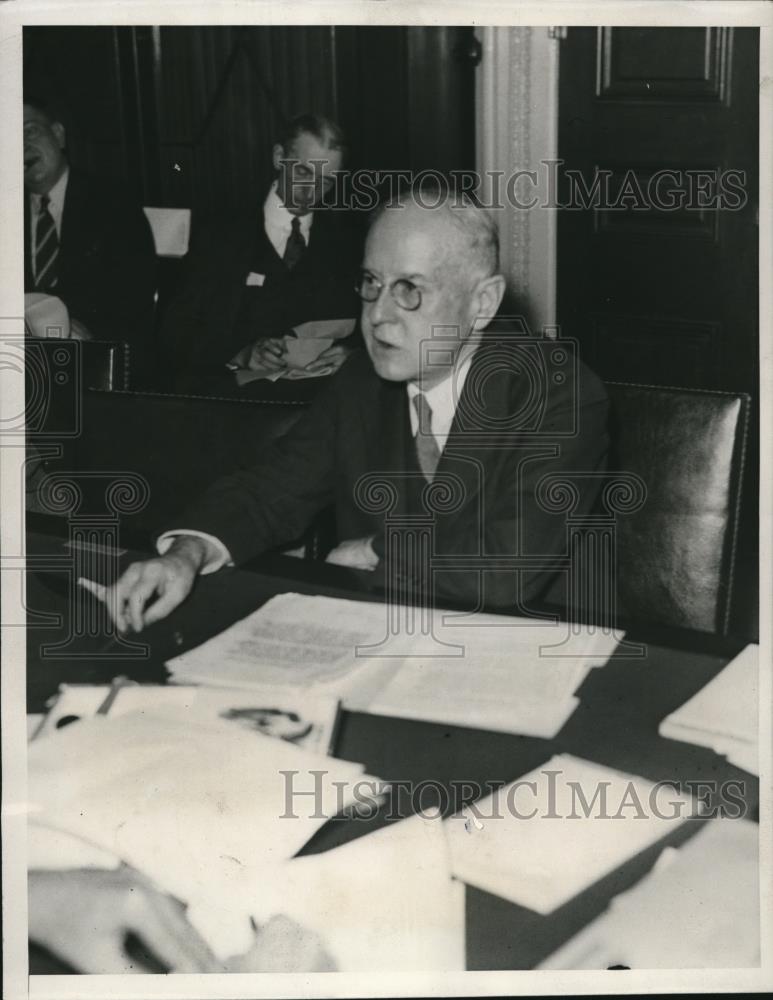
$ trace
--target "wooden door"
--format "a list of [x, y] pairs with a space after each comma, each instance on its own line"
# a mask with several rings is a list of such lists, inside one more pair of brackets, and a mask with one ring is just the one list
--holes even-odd
[[579, 339], [583, 358], [604, 378], [643, 383], [749, 392], [753, 399], [744, 475], [731, 630], [752, 640], [757, 635], [758, 519], [758, 114], [759, 30], [750, 28], [615, 28], [571, 28], [561, 43], [559, 97], [559, 156], [563, 161], [559, 188], [563, 202], [575, 208], [558, 212], [558, 319], [563, 333]]
[[695, 28], [614, 28], [570, 28], [561, 47], [559, 97], [559, 157], [564, 161], [561, 180], [562, 200], [574, 201], [576, 209], [559, 212], [558, 318], [564, 333], [579, 338], [587, 361], [605, 378], [697, 387], [755, 391], [757, 379], [757, 202], [759, 33], [757, 29]]

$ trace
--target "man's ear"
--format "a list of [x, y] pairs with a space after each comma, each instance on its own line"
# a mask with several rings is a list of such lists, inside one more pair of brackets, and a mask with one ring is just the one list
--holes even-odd
[[475, 294], [475, 317], [473, 321], [473, 331], [483, 330], [495, 316], [503, 297], [505, 290], [505, 279], [503, 275], [498, 274], [479, 280]]
[[283, 146], [278, 143], [273, 146], [272, 155], [272, 160], [273, 166], [276, 171], [279, 171], [281, 166], [281, 162], [285, 157], [285, 152]]
[[59, 122], [55, 122], [51, 124], [51, 129], [55, 137], [60, 148], [64, 150], [66, 143], [66, 132], [63, 124]]

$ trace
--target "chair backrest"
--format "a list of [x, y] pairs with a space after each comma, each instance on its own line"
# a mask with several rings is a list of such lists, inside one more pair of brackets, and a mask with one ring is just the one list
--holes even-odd
[[[80, 405], [80, 395], [83, 389], [109, 390], [126, 388], [129, 382], [130, 370], [130, 346], [124, 342], [99, 340], [83, 341], [68, 339], [27, 337], [24, 344], [27, 391], [27, 423], [29, 431], [51, 437], [69, 436], [73, 419]], [[66, 414], [64, 421], [68, 429], [63, 429], [62, 412]]]
[[724, 633], [728, 631], [735, 574], [743, 467], [745, 458], [750, 398], [743, 394], [608, 382], [613, 469], [636, 473], [646, 484], [646, 500], [637, 512], [617, 517], [618, 613], [636, 621]]
[[307, 408], [303, 404], [259, 402], [121, 391], [106, 392], [87, 390], [82, 394], [78, 434], [64, 441], [62, 458], [46, 463], [48, 474], [71, 473], [84, 493], [85, 512], [100, 514], [104, 505], [106, 477], [141, 476], [148, 486], [148, 501], [131, 514], [122, 515], [121, 524], [135, 536], [146, 536], [162, 526], [219, 477], [252, 465], [267, 445], [285, 433]]

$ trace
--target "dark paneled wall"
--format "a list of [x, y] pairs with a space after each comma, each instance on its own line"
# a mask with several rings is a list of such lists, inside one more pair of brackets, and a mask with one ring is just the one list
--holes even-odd
[[123, 88], [127, 71], [127, 41], [130, 59], [134, 32], [108, 27], [24, 28], [24, 64], [25, 92], [47, 101], [66, 125], [68, 149], [73, 160], [85, 168], [114, 178], [134, 188], [139, 196], [142, 192], [142, 178], [130, 149], [132, 131], [127, 119], [127, 103]]
[[193, 27], [25, 28], [25, 83], [32, 89], [56, 95], [66, 115], [73, 159], [90, 169], [104, 172], [132, 186], [145, 203], [194, 208], [194, 222], [210, 214], [235, 210], [267, 186], [271, 174], [270, 149], [280, 121], [300, 111], [313, 110], [338, 118], [351, 138], [351, 166], [373, 169], [471, 169], [474, 165], [474, 61], [471, 57], [471, 28], [367, 28], [351, 26]]

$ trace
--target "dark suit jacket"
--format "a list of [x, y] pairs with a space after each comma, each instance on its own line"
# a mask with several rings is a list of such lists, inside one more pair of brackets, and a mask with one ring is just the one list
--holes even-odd
[[[66, 191], [60, 238], [58, 295], [65, 302], [72, 317], [82, 322], [95, 338], [127, 342], [131, 345], [132, 367], [145, 362], [152, 343], [154, 297], [156, 285], [156, 259], [152, 232], [141, 208], [103, 181], [71, 168]], [[25, 200], [25, 291], [35, 291], [30, 258], [30, 196]]]
[[[605, 468], [608, 442], [606, 393], [599, 379], [578, 362], [572, 379], [570, 361], [563, 380], [554, 378], [556, 345], [529, 338], [504, 341], [500, 338], [482, 344], [475, 354], [458, 405], [455, 418], [433, 482], [440, 490], [447, 484], [455, 496], [443, 511], [434, 513], [436, 555], [517, 555], [550, 557], [566, 550], [566, 514], [547, 511], [534, 495], [537, 483], [546, 473], [594, 472]], [[385, 515], [378, 501], [389, 493], [393, 500], [391, 516], [415, 509], [424, 483], [418, 471], [410, 429], [406, 385], [379, 379], [364, 352], [352, 357], [289, 433], [267, 451], [253, 467], [216, 484], [176, 524], [221, 538], [238, 564], [268, 548], [299, 537], [319, 510], [334, 502], [339, 540], [376, 535], [375, 550], [384, 552]], [[542, 594], [556, 573], [538, 561], [521, 575], [520, 590], [515, 571], [485, 570], [485, 606], [516, 609], [518, 599]], [[479, 599], [480, 582], [477, 572], [444, 570], [434, 576], [437, 595], [474, 605]], [[598, 490], [598, 483], [578, 476], [577, 515], [590, 510]], [[384, 487], [368, 486], [362, 477], [375, 474]]]
[[[291, 271], [274, 249], [262, 226], [262, 205], [239, 219], [211, 226], [199, 236], [186, 261], [186, 275], [165, 313], [161, 331], [162, 346], [167, 363], [173, 371], [206, 374], [222, 370], [238, 351], [262, 337], [280, 336], [299, 323], [320, 319], [351, 318], [359, 315], [359, 301], [353, 289], [361, 257], [361, 240], [350, 219], [335, 211], [315, 211], [307, 250]], [[245, 285], [250, 271], [265, 276], [263, 286]]]

